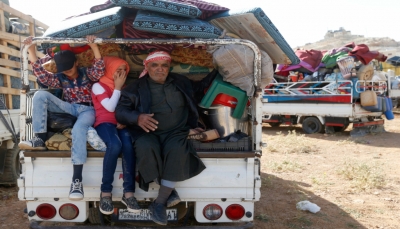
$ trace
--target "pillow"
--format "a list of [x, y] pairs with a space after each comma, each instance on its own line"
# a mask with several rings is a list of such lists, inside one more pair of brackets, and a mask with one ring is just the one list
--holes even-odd
[[[164, 34], [144, 31], [143, 31], [133, 28], [133, 24], [136, 16], [136, 12], [135, 14], [129, 16], [125, 18], [122, 24], [122, 33], [124, 38], [137, 38], [141, 39], [154, 38], [159, 38], [168, 39], [173, 38], [176, 36]], [[128, 46], [127, 50], [132, 53], [136, 54], [143, 53], [149, 53], [153, 51], [165, 51], [169, 53], [173, 50], [174, 46], [174, 45], [152, 44], [133, 44], [131, 45], [126, 45]]]
[[[82, 37], [93, 34], [99, 31], [104, 30], [110, 27], [117, 25], [123, 21], [123, 10], [119, 7], [115, 7], [113, 8], [98, 12], [66, 20], [59, 23], [54, 26], [50, 26], [46, 31], [42, 37], [60, 37], [77, 38]], [[52, 46], [52, 44], [47, 43], [42, 45], [42, 47], [45, 48]]]
[[[72, 135], [71, 133], [72, 129], [70, 128], [65, 130], [61, 133], [56, 133], [49, 138], [45, 143], [47, 149], [50, 150], [70, 151], [72, 147]], [[90, 150], [96, 150], [88, 142], [87, 145], [87, 149]], [[101, 151], [105, 151], [106, 148], [101, 148]], [[102, 142], [104, 145], [98, 144], [103, 147], [106, 143]], [[89, 135], [89, 131], [88, 129], [88, 133]], [[91, 128], [94, 130], [92, 127]]]
[[224, 12], [229, 11], [229, 8], [223, 7], [213, 3], [199, 0], [175, 0], [178, 1], [183, 1], [190, 4], [194, 5], [199, 8], [202, 13], [201, 14], [198, 18], [203, 20], [208, 18], [216, 14], [218, 14]]
[[96, 150], [102, 151], [106, 151], [106, 145], [99, 135], [98, 135], [96, 130], [93, 127], [89, 127], [87, 133], [87, 141], [90, 145], [92, 147]]
[[167, 14], [180, 16], [184, 17], [195, 18], [200, 16], [201, 12], [196, 6], [189, 3], [183, 2], [164, 0], [111, 0], [115, 5], [139, 9], [140, 10], [149, 10], [163, 13]]
[[90, 8], [90, 12], [93, 13], [105, 10], [110, 8], [115, 7], [115, 4], [113, 3], [109, 0], [107, 0], [105, 3], [93, 6]]
[[222, 29], [226, 30], [227, 33], [232, 33], [237, 35], [243, 39], [249, 40], [253, 42], [262, 50], [268, 53], [275, 64], [286, 64], [284, 65], [298, 64], [300, 60], [272, 22], [263, 11], [260, 7], [255, 9], [241, 13], [235, 13], [231, 14], [226, 12], [212, 17], [210, 23]]
[[168, 15], [149, 11], [139, 10], [133, 24], [133, 27], [140, 30], [158, 33], [169, 34], [183, 36], [187, 37], [204, 38], [218, 38], [222, 33], [220, 29], [214, 26], [207, 22], [198, 19], [188, 18], [183, 19], [182, 17]]

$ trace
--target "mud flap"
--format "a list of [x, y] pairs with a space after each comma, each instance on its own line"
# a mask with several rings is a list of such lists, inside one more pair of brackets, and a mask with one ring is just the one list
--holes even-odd
[[368, 126], [354, 127], [353, 128], [350, 132], [350, 136], [353, 137], [361, 137], [366, 135], [370, 133], [380, 133], [385, 132], [384, 125], [372, 125]]
[[6, 155], [8, 153], [6, 148], [0, 147], [0, 174], [3, 174], [4, 172], [5, 167]]

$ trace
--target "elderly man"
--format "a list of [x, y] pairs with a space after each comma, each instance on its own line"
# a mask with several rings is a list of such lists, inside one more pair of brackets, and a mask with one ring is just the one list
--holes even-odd
[[116, 118], [119, 123], [127, 125], [133, 137], [137, 160], [137, 168], [141, 177], [141, 188], [147, 191], [149, 182], [154, 181], [160, 185], [158, 196], [149, 207], [154, 222], [163, 225], [167, 225], [166, 207], [174, 206], [180, 202], [178, 194], [174, 188], [177, 182], [186, 180], [199, 174], [204, 170], [205, 166], [187, 139], [190, 129], [198, 128], [198, 114], [194, 97], [195, 91], [203, 91], [215, 77], [215, 71], [199, 82], [192, 82], [184, 76], [173, 73], [169, 73], [171, 58], [167, 52], [157, 51], [149, 54], [144, 63], [145, 69], [138, 80], [124, 88], [119, 102], [116, 109]]

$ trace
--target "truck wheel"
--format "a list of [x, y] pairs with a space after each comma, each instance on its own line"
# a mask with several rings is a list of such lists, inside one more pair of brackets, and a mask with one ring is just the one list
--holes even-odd
[[6, 154], [5, 161], [4, 173], [0, 177], [0, 184], [8, 184], [15, 185], [19, 176], [21, 172], [21, 167], [19, 159], [19, 148], [17, 144], [15, 144], [13, 148], [14, 149], [9, 149]]
[[347, 129], [347, 127], [350, 125], [348, 124], [347, 124], [343, 126], [335, 126], [333, 127], [335, 132], [342, 132]]
[[89, 213], [88, 220], [91, 224], [101, 224], [100, 213], [98, 209], [99, 208], [90, 207], [89, 209]]
[[307, 134], [320, 133], [323, 131], [322, 125], [318, 118], [314, 117], [308, 117], [304, 119], [302, 123], [302, 127], [303, 131]]
[[278, 127], [283, 123], [279, 122], [269, 122], [268, 124], [272, 127]]

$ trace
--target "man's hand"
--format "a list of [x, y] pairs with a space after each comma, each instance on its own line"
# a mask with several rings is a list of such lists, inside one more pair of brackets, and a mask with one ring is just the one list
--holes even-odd
[[190, 135], [198, 134], [204, 132], [205, 132], [205, 130], [199, 127], [198, 127], [194, 129], [190, 129], [189, 134]]
[[94, 35], [88, 35], [87, 34], [86, 39], [89, 43], [88, 44], [91, 48], [94, 54], [94, 56], [96, 59], [100, 59], [101, 57], [101, 55], [99, 51], [98, 45], [95, 43], [93, 43], [94, 41], [97, 37]]
[[28, 36], [30, 37], [25, 38], [23, 42], [23, 44], [28, 46], [31, 45], [28, 49], [28, 53], [29, 53], [28, 57], [29, 61], [34, 62], [38, 59], [36, 53], [36, 45], [32, 45], [31, 46], [33, 37], [32, 36]]
[[126, 80], [127, 75], [126, 72], [127, 71], [119, 71], [114, 74], [114, 81], [115, 89], [117, 90], [121, 90], [121, 89], [124, 84]]
[[147, 132], [154, 131], [158, 128], [157, 127], [158, 121], [152, 118], [155, 115], [153, 114], [140, 114], [138, 118], [138, 126], [140, 126], [143, 130]]
[[119, 129], [123, 129], [127, 126], [119, 123], [118, 122], [116, 128]]
[[97, 44], [93, 43], [94, 41], [97, 37], [94, 35], [87, 35], [86, 38], [86, 40], [90, 43], [88, 44], [90, 47], [97, 46]]

